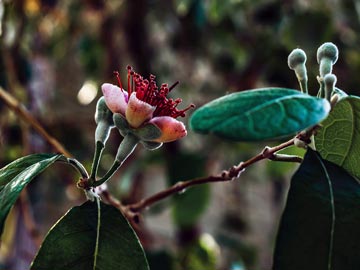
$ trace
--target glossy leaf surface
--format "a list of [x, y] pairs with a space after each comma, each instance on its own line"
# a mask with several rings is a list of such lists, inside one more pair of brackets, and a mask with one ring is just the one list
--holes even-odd
[[5, 220], [11, 208], [16, 201], [20, 194], [20, 193], [31, 180], [40, 173], [57, 160], [62, 157], [62, 155], [48, 154], [36, 154], [21, 158], [11, 163], [0, 170], [0, 183], [1, 187], [0, 196], [0, 232], [2, 233]]
[[336, 164], [342, 167], [355, 177], [360, 178], [360, 168], [359, 164], [360, 150], [360, 98], [352, 96], [344, 98], [336, 104], [336, 105], [330, 113], [327, 119], [322, 122], [322, 127], [318, 132], [315, 138], [315, 142], [316, 150], [320, 153], [323, 158]]
[[338, 269], [345, 270], [360, 269], [360, 186], [356, 180], [343, 169], [335, 164], [322, 159], [316, 151], [308, 150], [302, 164], [292, 179], [286, 205], [279, 228], [275, 252], [273, 269], [280, 270], [319, 270]]
[[214, 134], [224, 138], [240, 141], [256, 141], [279, 138], [295, 133], [318, 123], [328, 115], [330, 108], [328, 101], [307, 95], [295, 90], [280, 88], [266, 88], [262, 89], [252, 90], [230, 94], [212, 101], [195, 111], [192, 116], [190, 122], [191, 127], [195, 132]]
[[137, 270], [149, 270], [148, 265], [143, 250], [137, 237], [127, 221], [115, 207], [100, 203], [98, 208], [98, 203], [88, 201], [81, 205], [73, 208], [67, 212], [49, 232], [44, 241], [30, 269], [39, 270], [51, 269], [64, 270], [89, 270], [93, 269], [100, 270], [116, 269]]
[[41, 161], [54, 157], [54, 154], [50, 154], [42, 153], [40, 154], [35, 154], [26, 156], [18, 159], [12, 162], [4, 167], [0, 169], [0, 186], [2, 187], [9, 182], [18, 174], [25, 169], [34, 164]]

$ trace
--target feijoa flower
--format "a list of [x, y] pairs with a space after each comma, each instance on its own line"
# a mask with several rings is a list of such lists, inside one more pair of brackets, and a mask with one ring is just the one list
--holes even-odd
[[[129, 131], [135, 135], [142, 134], [140, 140], [143, 141], [159, 143], [174, 141], [185, 136], [187, 132], [184, 124], [175, 118], [185, 116], [185, 112], [195, 106], [192, 104], [180, 111], [177, 107], [183, 100], [168, 98], [169, 92], [179, 83], [177, 82], [169, 88], [168, 84], [162, 84], [159, 89], [156, 83], [154, 75], [150, 75], [149, 79], [145, 79], [131, 68], [133, 67], [128, 66], [127, 85], [127, 92], [122, 86], [118, 71], [115, 73], [117, 77], [119, 86], [108, 83], [104, 83], [101, 88], [104, 96], [107, 107], [111, 110], [114, 115], [114, 122], [120, 131], [122, 135], [126, 135]], [[152, 126], [159, 131], [150, 133], [147, 131], [152, 129], [148, 126]], [[147, 139], [143, 134], [150, 134]], [[141, 131], [146, 128], [146, 133]]]

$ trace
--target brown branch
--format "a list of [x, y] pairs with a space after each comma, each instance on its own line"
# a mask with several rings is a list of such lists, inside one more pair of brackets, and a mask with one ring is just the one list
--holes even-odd
[[0, 87], [0, 99], [2, 99], [8, 107], [12, 110], [22, 119], [27, 123], [31, 125], [53, 148], [58, 152], [68, 157], [72, 157], [72, 155], [53, 137], [44, 129], [35, 117], [30, 114], [30, 113], [17, 99]]
[[[249, 166], [261, 160], [266, 159], [274, 159], [275, 154], [279, 151], [288, 147], [294, 145], [295, 138], [292, 139], [277, 146], [273, 147], [265, 147], [263, 151], [257, 155], [244, 162], [240, 162], [238, 165], [234, 166], [227, 170], [219, 174], [205, 177], [197, 178], [187, 181], [183, 181], [179, 182], [167, 189], [159, 192], [151, 196], [136, 203], [127, 205], [125, 210], [135, 213], [140, 212], [151, 205], [163, 199], [172, 195], [180, 192], [190, 187], [202, 184], [209, 183], [230, 181], [236, 178], [238, 178], [243, 170]], [[298, 158], [293, 160], [295, 162], [301, 162], [301, 159]], [[299, 138], [299, 134], [296, 138]]]
[[138, 213], [136, 213], [128, 211], [126, 206], [125, 206], [117, 199], [107, 190], [101, 190], [99, 193], [99, 194], [104, 201], [113, 206], [117, 208], [132, 224], [134, 227], [134, 225], [139, 223], [139, 218], [140, 218]]

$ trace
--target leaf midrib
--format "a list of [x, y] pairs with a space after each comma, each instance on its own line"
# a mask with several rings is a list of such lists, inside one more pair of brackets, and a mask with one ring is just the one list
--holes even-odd
[[100, 232], [101, 220], [101, 209], [100, 202], [99, 198], [96, 198], [97, 208], [98, 208], [97, 215], [97, 221], [96, 238], [96, 242], [95, 244], [94, 255], [93, 270], [96, 270], [97, 262], [98, 253], [99, 249]]

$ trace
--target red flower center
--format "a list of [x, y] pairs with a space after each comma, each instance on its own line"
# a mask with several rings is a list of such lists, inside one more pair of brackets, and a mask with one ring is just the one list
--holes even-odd
[[[131, 66], [127, 66], [128, 73], [127, 77], [128, 83], [128, 92], [129, 96], [134, 92], [136, 92], [136, 97], [141, 100], [153, 106], [157, 106], [153, 114], [154, 117], [159, 116], [169, 116], [175, 118], [180, 117], [178, 116], [184, 117], [186, 111], [190, 109], [195, 107], [195, 105], [191, 104], [186, 108], [182, 110], [177, 109], [177, 107], [183, 100], [179, 98], [175, 99], [167, 98], [168, 93], [178, 85], [178, 81], [169, 87], [168, 84], [162, 84], [159, 89], [156, 83], [154, 75], [150, 75], [149, 80], [144, 78], [133, 70]], [[123, 89], [120, 78], [119, 73], [117, 71], [113, 73], [116, 75], [118, 82], [120, 88]]]

